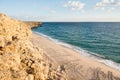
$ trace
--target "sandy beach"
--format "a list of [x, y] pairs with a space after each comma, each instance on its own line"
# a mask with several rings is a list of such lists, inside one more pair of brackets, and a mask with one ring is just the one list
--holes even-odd
[[43, 53], [48, 56], [49, 60], [51, 60], [54, 65], [55, 66], [59, 66], [64, 65], [68, 80], [120, 80], [120, 71], [119, 71], [116, 69], [114, 69], [105, 65], [105, 64], [99, 62], [89, 57], [89, 58], [82, 55], [81, 55], [75, 51], [66, 47], [59, 45], [56, 43], [46, 38], [35, 33], [33, 33], [32, 42], [35, 46], [40, 47], [46, 52]]
[[120, 80], [120, 12], [120, 0], [62, 0], [17, 0], [13, 1], [7, 0], [0, 0], [0, 80]]
[[[88, 56], [82, 55], [82, 51], [80, 52], [78, 52], [72, 48], [69, 48], [59, 44], [53, 40], [50, 39], [50, 38], [42, 36], [42, 35], [32, 32], [30, 28], [35, 25], [35, 26], [40, 25], [38, 22], [30, 22], [28, 23], [14, 19], [9, 17], [4, 14], [0, 14], [0, 61], [0, 80], [120, 80], [120, 70], [119, 65], [115, 68], [108, 66], [105, 64], [97, 61], [97, 59], [90, 56]], [[114, 63], [112, 63], [112, 66], [114, 66]]]

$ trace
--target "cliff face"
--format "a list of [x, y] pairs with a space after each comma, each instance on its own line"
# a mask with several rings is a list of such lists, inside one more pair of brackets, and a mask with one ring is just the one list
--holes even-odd
[[59, 72], [62, 70], [57, 71], [52, 69], [51, 64], [45, 61], [45, 59], [43, 53], [44, 53], [41, 49], [34, 46], [33, 45], [30, 41], [29, 38], [30, 38], [32, 33], [30, 29], [33, 26], [37, 26], [38, 24], [39, 23], [32, 24], [34, 23], [28, 23], [16, 20], [9, 17], [3, 14], [0, 14], [0, 80], [52, 80], [65, 80], [65, 76], [64, 78], [63, 73]]
[[25, 22], [25, 24], [31, 28], [36, 27], [39, 25], [39, 26], [43, 23], [39, 22], [34, 22], [28, 21], [30, 22]]

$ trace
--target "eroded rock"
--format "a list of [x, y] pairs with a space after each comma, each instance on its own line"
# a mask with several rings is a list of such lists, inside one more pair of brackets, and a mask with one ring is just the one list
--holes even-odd
[[[59, 80], [61, 79], [65, 80], [67, 79], [63, 78], [62, 77], [63, 74], [60, 73], [55, 70], [53, 70], [49, 64], [51, 63], [46, 62], [45, 58], [44, 57], [44, 51], [41, 49], [36, 47], [30, 42], [29, 38], [30, 38], [32, 33], [30, 29], [32, 26], [36, 26], [39, 24], [33, 22], [31, 23], [19, 21], [11, 18], [3, 14], [0, 14], [0, 80], [51, 80]], [[61, 73], [61, 70], [60, 71]]]

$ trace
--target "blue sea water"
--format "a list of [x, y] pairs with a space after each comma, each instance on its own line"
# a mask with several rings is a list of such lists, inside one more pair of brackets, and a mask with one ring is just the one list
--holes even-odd
[[91, 54], [92, 53], [94, 53], [102, 56], [106, 59], [111, 60], [115, 62], [120, 63], [120, 22], [44, 22], [41, 27], [33, 28], [32, 30], [36, 32], [41, 33], [45, 35], [49, 36], [54, 39], [56, 39], [60, 41], [77, 47], [86, 51]]

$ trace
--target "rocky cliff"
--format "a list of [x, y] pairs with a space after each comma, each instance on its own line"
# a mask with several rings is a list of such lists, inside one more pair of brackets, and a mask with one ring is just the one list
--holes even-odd
[[39, 26], [43, 23], [39, 22], [35, 22], [31, 21], [27, 22], [28, 21], [24, 22], [27, 26], [31, 28], [38, 27], [39, 24]]
[[61, 70], [61, 68], [57, 70], [53, 70], [52, 65], [52, 64], [47, 62], [44, 57], [44, 51], [39, 48], [34, 46], [30, 41], [29, 38], [30, 38], [32, 33], [30, 29], [32, 26], [36, 26], [40, 23], [33, 23], [35, 22], [29, 23], [28, 23], [13, 19], [3, 14], [0, 14], [0, 80], [66, 80], [64, 75], [65, 73], [65, 72]]

